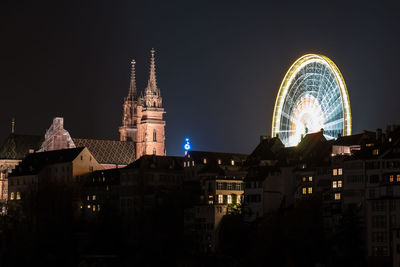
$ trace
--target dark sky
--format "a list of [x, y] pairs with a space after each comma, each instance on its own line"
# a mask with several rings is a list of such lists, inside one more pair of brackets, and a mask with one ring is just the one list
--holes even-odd
[[168, 155], [181, 155], [184, 137], [191, 137], [194, 150], [223, 151], [249, 153], [258, 143], [260, 135], [269, 135], [274, 102], [282, 78], [293, 61], [305, 53], [321, 53], [332, 59], [342, 72], [349, 91], [353, 117], [353, 133], [367, 129], [386, 128], [387, 123], [400, 123], [399, 87], [400, 37], [400, 10], [396, 2], [348, 1], [175, 1], [69, 1], [2, 1], [0, 5], [0, 84], [1, 92], [0, 137], [2, 141], [9, 134], [11, 117], [16, 117], [16, 133], [44, 134], [54, 116], [64, 116], [66, 130], [74, 137], [109, 139], [119, 139], [118, 128], [121, 123], [123, 98], [128, 92], [131, 57], [137, 61], [137, 87], [142, 90], [147, 85], [150, 51], [153, 46], [156, 51], [157, 76], [166, 111], [166, 146]]

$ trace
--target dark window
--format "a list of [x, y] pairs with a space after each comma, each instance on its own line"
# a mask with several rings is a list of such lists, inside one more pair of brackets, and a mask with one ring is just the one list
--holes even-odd
[[153, 141], [156, 142], [157, 141], [157, 137], [156, 130], [153, 130]]
[[379, 183], [379, 175], [371, 175], [370, 178], [370, 183], [372, 184]]

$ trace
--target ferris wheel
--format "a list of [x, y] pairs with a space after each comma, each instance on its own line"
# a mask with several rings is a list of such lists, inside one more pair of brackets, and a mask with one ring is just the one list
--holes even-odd
[[323, 129], [324, 136], [328, 139], [334, 139], [341, 135], [351, 135], [351, 111], [349, 98], [345, 82], [337, 66], [328, 58], [322, 55], [312, 54], [308, 54], [297, 59], [287, 72], [281, 84], [275, 104], [273, 116], [272, 129], [272, 137], [278, 136], [285, 146], [293, 146], [297, 145], [305, 134], [317, 132]]

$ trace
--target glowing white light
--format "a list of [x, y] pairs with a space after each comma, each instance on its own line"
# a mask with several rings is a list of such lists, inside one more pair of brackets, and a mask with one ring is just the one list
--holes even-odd
[[311, 95], [305, 95], [304, 97], [300, 98], [292, 114], [292, 121], [291, 126], [288, 145], [293, 146], [297, 145], [301, 140], [302, 136], [308, 133], [312, 133], [320, 131], [323, 127], [324, 117], [321, 106], [315, 98]]

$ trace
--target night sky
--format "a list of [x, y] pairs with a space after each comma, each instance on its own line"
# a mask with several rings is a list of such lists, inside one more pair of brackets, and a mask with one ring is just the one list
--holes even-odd
[[131, 58], [135, 58], [138, 89], [143, 90], [147, 83], [151, 48], [156, 50], [157, 77], [166, 112], [166, 146], [168, 155], [181, 155], [184, 137], [191, 137], [194, 150], [250, 153], [259, 141], [259, 135], [269, 135], [274, 102], [281, 81], [287, 69], [297, 58], [306, 53], [321, 53], [333, 60], [342, 72], [348, 88], [353, 116], [353, 134], [366, 129], [386, 128], [387, 124], [400, 123], [399, 87], [400, 37], [400, 10], [395, 2], [373, 1], [318, 1], [314, 2], [300, 1], [176, 1], [69, 1], [3, 1], [0, 5], [0, 83], [1, 91], [0, 140], [4, 140], [10, 132], [11, 117], [16, 117], [16, 133], [44, 134], [55, 116], [64, 116], [65, 127], [73, 137], [104, 139], [119, 139], [118, 128], [121, 124], [123, 99], [128, 93]]

